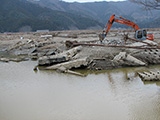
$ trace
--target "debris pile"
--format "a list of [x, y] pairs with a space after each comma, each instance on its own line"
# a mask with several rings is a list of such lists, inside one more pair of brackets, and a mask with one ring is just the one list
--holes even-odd
[[76, 47], [67, 51], [65, 51], [61, 53], [55, 55], [45, 56], [39, 58], [38, 63], [40, 65], [50, 65], [58, 63], [60, 63], [72, 60], [75, 55], [80, 51], [82, 50], [82, 46], [77, 46], [79, 47]]
[[[52, 33], [48, 34], [32, 33], [32, 38], [30, 34], [24, 36], [20, 35], [17, 37], [14, 36], [15, 40], [14, 44], [12, 43], [9, 45], [4, 44], [2, 40], [0, 41], [1, 43], [0, 48], [4, 48], [0, 50], [0, 52], [4, 50], [5, 55], [0, 55], [0, 61], [8, 62], [9, 61], [18, 61], [30, 59], [38, 59], [38, 66], [44, 66], [43, 70], [44, 69], [51, 69], [74, 74], [81, 75], [70, 70], [81, 68], [91, 70], [103, 70], [131, 66], [147, 66], [151, 64], [160, 64], [160, 48], [156, 42], [151, 41], [147, 40], [143, 41], [138, 41], [130, 37], [126, 36], [119, 37], [116, 36], [117, 32], [108, 35], [103, 41], [99, 41], [98, 35], [95, 31], [87, 32], [80, 31], [75, 33], [69, 32], [60, 32]], [[6, 54], [11, 55], [10, 57], [6, 57]], [[17, 39], [19, 36], [19, 40]], [[6, 45], [6, 47], [3, 46]]]
[[[48, 67], [45, 69], [57, 69], [61, 67], [68, 69], [78, 68], [84, 65], [86, 69], [93, 70], [101, 70], [130, 66], [146, 66], [149, 64], [156, 64], [160, 63], [160, 55], [159, 57], [160, 52], [159, 48], [155, 47], [148, 48], [148, 44], [145, 46], [141, 47], [135, 47], [129, 46], [132, 48], [128, 48], [128, 46], [115, 46], [117, 45], [112, 46], [97, 44], [90, 43], [92, 44], [90, 44], [67, 41], [67, 47], [73, 47], [68, 50], [58, 54], [49, 56], [44, 56], [39, 58], [39, 65], [43, 66], [48, 65], [53, 65], [52, 67]], [[153, 53], [150, 52], [152, 51]]]

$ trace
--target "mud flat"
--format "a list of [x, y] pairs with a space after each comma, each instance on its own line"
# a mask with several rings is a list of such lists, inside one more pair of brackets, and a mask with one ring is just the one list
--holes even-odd
[[129, 38], [133, 38], [134, 34], [133, 30], [112, 30], [108, 35], [104, 41], [100, 42], [98, 36], [101, 31], [58, 31], [42, 33], [8, 33], [0, 34], [0, 61], [6, 62], [13, 61], [17, 62], [32, 59], [38, 61], [38, 66], [45, 66], [44, 69], [50, 69], [59, 70], [63, 72], [67, 72], [70, 70], [77, 68], [93, 70], [103, 70], [129, 66], [147, 66], [151, 64], [160, 64], [160, 49], [159, 45], [160, 41], [160, 34], [159, 29], [149, 29], [148, 31], [154, 33], [154, 41], [147, 41], [139, 42], [129, 39], [126, 42], [125, 36], [127, 33]]

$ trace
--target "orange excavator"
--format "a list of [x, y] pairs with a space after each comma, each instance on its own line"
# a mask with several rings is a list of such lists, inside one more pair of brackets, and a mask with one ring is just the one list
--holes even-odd
[[115, 15], [112, 15], [109, 20], [104, 29], [102, 34], [100, 34], [100, 40], [104, 40], [110, 29], [113, 23], [115, 22], [127, 25], [132, 27], [133, 29], [134, 27], [135, 33], [135, 38], [138, 40], [144, 40], [148, 39], [149, 40], [153, 40], [153, 34], [147, 34], [147, 31], [143, 29], [140, 29], [137, 24], [134, 23], [129, 20], [126, 19], [122, 17], [118, 17], [121, 19], [117, 19], [116, 20]]

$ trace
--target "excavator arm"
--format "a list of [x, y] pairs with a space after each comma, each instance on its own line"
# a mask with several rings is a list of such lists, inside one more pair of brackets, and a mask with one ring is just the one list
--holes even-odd
[[119, 23], [130, 26], [133, 28], [134, 28], [135, 31], [139, 29], [138, 25], [122, 17], [118, 17], [121, 19], [115, 19], [115, 15], [112, 15], [106, 25], [104, 29], [106, 36], [109, 31], [113, 23], [115, 22]]
[[116, 20], [115, 15], [112, 15], [106, 25], [104, 29], [102, 34], [99, 35], [99, 37], [101, 41], [104, 40], [104, 39], [108, 33], [111, 27], [114, 22], [120, 23], [131, 27], [135, 30], [136, 33], [135, 38], [139, 40], [145, 40], [146, 38], [150, 40], [153, 40], [153, 35], [147, 35], [147, 34], [146, 30], [141, 30], [138, 26], [138, 25], [133, 22], [131, 22], [131, 21], [124, 18], [123, 17], [119, 17], [119, 19], [117, 19]]

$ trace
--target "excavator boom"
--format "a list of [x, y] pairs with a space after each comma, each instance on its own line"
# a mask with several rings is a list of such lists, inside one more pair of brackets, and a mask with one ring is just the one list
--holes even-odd
[[138, 25], [122, 17], [118, 17], [121, 19], [117, 19], [116, 20], [115, 15], [112, 15], [107, 23], [105, 27], [106, 31], [105, 29], [106, 33], [105, 32], [106, 36], [109, 31], [113, 23], [115, 22], [119, 23], [130, 26], [133, 28], [134, 28], [135, 31], [139, 29]]
[[104, 29], [102, 34], [99, 35], [99, 37], [101, 41], [104, 40], [104, 39], [108, 33], [111, 27], [114, 22], [120, 23], [131, 27], [135, 30], [136, 34], [135, 33], [135, 38], [139, 40], [145, 40], [146, 39], [153, 40], [153, 35], [151, 34], [152, 35], [147, 35], [147, 34], [146, 30], [141, 30], [138, 26], [138, 25], [133, 22], [131, 22], [131, 21], [126, 19], [122, 17], [119, 17], [119, 19], [117, 19], [116, 20], [115, 15], [112, 15], [106, 25]]

